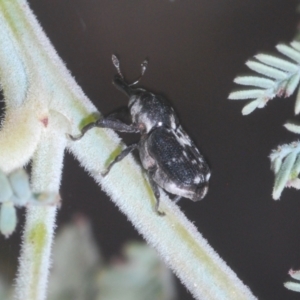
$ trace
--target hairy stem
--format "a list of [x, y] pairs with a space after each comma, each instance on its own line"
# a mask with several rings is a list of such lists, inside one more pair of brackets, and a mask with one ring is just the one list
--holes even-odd
[[[32, 206], [27, 208], [25, 228], [23, 235], [23, 241], [21, 254], [19, 260], [19, 269], [16, 281], [16, 299], [21, 300], [39, 300], [46, 299], [47, 283], [49, 273], [51, 250], [54, 234], [57, 207], [53, 206]], [[47, 128], [44, 133], [33, 158], [32, 169], [32, 187], [35, 192], [43, 192], [58, 193], [60, 185], [65, 145], [65, 136], [61, 134], [57, 120], [61, 117], [51, 113]]]

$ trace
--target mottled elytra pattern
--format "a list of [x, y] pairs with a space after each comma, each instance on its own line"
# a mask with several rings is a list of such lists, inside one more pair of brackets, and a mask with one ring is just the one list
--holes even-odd
[[195, 145], [187, 134], [182, 128], [172, 107], [166, 99], [141, 88], [134, 87], [139, 81], [147, 68], [148, 62], [144, 61], [141, 65], [141, 75], [139, 79], [132, 84], [128, 84], [125, 80], [120, 69], [120, 64], [117, 57], [113, 54], [112, 59], [113, 63], [118, 73], [115, 77], [113, 82], [115, 86], [129, 97], [129, 101], [128, 106], [131, 118], [131, 124], [127, 124], [118, 119], [114, 113], [110, 115], [86, 126], [82, 130], [81, 135], [77, 137], [71, 137], [71, 139], [76, 140], [80, 138], [89, 130], [94, 127], [109, 128], [120, 132], [137, 133], [141, 133], [141, 138], [139, 142], [128, 147], [123, 150], [108, 167], [103, 173], [103, 177], [108, 173], [113, 165], [121, 160], [134, 150], [138, 149], [141, 162], [143, 167], [146, 171], [156, 199], [155, 211], [160, 215], [164, 215], [164, 213], [159, 211], [160, 192], [159, 187], [175, 196], [174, 201], [179, 201], [181, 197], [188, 198], [194, 201], [200, 200], [207, 194], [208, 188], [208, 181], [210, 177], [210, 171], [209, 167]]

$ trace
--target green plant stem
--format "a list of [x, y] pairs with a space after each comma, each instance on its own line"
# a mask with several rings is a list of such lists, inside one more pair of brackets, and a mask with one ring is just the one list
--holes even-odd
[[[20, 264], [16, 281], [16, 299], [21, 300], [40, 300], [46, 298], [47, 284], [48, 276], [50, 265], [51, 250], [54, 234], [57, 206], [56, 205], [48, 206], [40, 205], [42, 206], [31, 206], [27, 207], [25, 229], [23, 235], [23, 241], [21, 255], [19, 261]], [[34, 155], [32, 165], [32, 187], [34, 192], [43, 192], [58, 193], [61, 179], [61, 175], [66, 139], [62, 134], [57, 121], [61, 117], [51, 113], [47, 129], [43, 135]]]

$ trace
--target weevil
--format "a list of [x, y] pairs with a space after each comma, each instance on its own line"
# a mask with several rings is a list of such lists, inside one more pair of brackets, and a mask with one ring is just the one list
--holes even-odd
[[113, 114], [89, 124], [82, 128], [80, 136], [75, 137], [71, 136], [71, 140], [77, 140], [83, 137], [86, 132], [95, 127], [108, 128], [121, 132], [132, 133], [140, 133], [141, 138], [138, 143], [133, 144], [124, 149], [111, 163], [102, 175], [106, 176], [115, 163], [119, 162], [135, 149], [139, 152], [140, 160], [144, 169], [148, 175], [149, 182], [153, 190], [156, 200], [155, 210], [160, 216], [165, 214], [159, 211], [160, 195], [160, 188], [176, 196], [172, 199], [177, 202], [183, 197], [196, 201], [201, 200], [208, 192], [208, 183], [210, 176], [210, 169], [204, 158], [190, 138], [180, 125], [179, 120], [173, 108], [165, 98], [138, 87], [136, 85], [142, 77], [147, 67], [148, 62], [145, 60], [141, 65], [141, 77], [131, 84], [127, 83], [121, 71], [119, 61], [117, 57], [113, 54], [112, 59], [113, 64], [116, 69], [118, 74], [114, 77], [113, 84], [129, 97], [128, 107], [131, 118], [131, 124], [127, 124], [119, 119]]

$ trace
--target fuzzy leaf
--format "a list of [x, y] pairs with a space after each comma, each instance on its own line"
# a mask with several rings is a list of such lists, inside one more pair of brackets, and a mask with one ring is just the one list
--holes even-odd
[[12, 202], [14, 206], [19, 207], [23, 207], [27, 205], [29, 201], [27, 201], [31, 199], [29, 198], [30, 199], [19, 198], [14, 195], [11, 198], [11, 202]]
[[299, 114], [300, 110], [300, 89], [298, 89], [297, 95], [296, 97], [295, 106], [294, 110], [296, 115]]
[[[260, 98], [262, 99], [258, 99], [260, 100], [257, 107], [260, 108], [261, 108], [265, 107], [269, 99], [267, 98], [268, 99], [264, 98]], [[271, 97], [270, 99], [272, 99]]]
[[286, 97], [289, 97], [292, 93], [293, 95], [293, 93], [297, 87], [299, 83], [300, 78], [300, 74], [299, 72], [297, 73], [291, 77], [291, 78], [288, 82], [286, 88], [286, 92], [285, 90]]
[[258, 62], [252, 61], [247, 61], [246, 64], [250, 69], [266, 76], [269, 77], [279, 80], [283, 80], [287, 78], [287, 73], [284, 72], [275, 68], [267, 66], [267, 65]]
[[285, 285], [284, 286], [288, 289], [292, 291], [299, 292], [300, 292], [300, 283], [292, 282], [287, 282], [283, 284]]
[[291, 177], [293, 179], [297, 178], [300, 172], [300, 154], [298, 153], [297, 157], [293, 166], [291, 170], [290, 178]]
[[280, 44], [276, 46], [277, 50], [283, 54], [290, 58], [298, 63], [300, 63], [300, 52], [287, 45], [283, 44]]
[[271, 168], [275, 174], [277, 174], [282, 164], [282, 157], [278, 157], [272, 161], [271, 162]]
[[279, 158], [283, 160], [286, 157], [292, 152], [299, 153], [300, 151], [300, 142], [294, 142], [290, 144], [285, 144], [278, 146], [279, 147], [271, 152], [270, 159], [272, 163], [275, 159]]
[[300, 189], [300, 180], [299, 178], [296, 178], [289, 180], [287, 183], [286, 187], [290, 188], [294, 188], [298, 190]]
[[285, 159], [280, 169], [276, 175], [275, 178], [275, 182], [273, 190], [273, 198], [274, 200], [278, 200], [287, 182], [290, 177], [291, 170], [295, 162], [297, 156], [297, 152], [291, 152]]
[[300, 125], [298, 125], [290, 123], [286, 123], [285, 125], [284, 123], [284, 127], [290, 131], [297, 134], [300, 134]]
[[274, 88], [275, 84], [276, 83], [272, 80], [267, 78], [255, 76], [239, 76], [241, 77], [236, 77], [234, 80], [235, 83], [243, 85], [247, 85], [265, 88], [267, 89], [270, 88]]
[[298, 41], [293, 41], [290, 43], [292, 47], [296, 50], [300, 52], [300, 42]]
[[237, 100], [252, 99], [262, 97], [265, 95], [265, 90], [259, 89], [252, 89], [248, 90], [242, 90], [233, 92], [229, 94], [228, 99], [233, 100]]
[[257, 99], [253, 101], [252, 101], [246, 105], [244, 107], [242, 110], [242, 114], [245, 115], [247, 115], [251, 113], [258, 107], [260, 101], [261, 101], [260, 97], [259, 99]]
[[287, 86], [288, 82], [288, 80], [281, 80], [283, 81], [279, 81], [277, 85], [276, 94], [279, 97], [281, 97], [285, 95], [286, 93]]
[[300, 281], [300, 270], [289, 270], [289, 275], [293, 278]]
[[31, 196], [31, 191], [29, 183], [29, 179], [28, 175], [25, 170], [21, 168], [13, 172], [9, 175], [9, 179], [15, 196], [20, 199], [19, 205], [25, 204], [29, 199]]
[[263, 63], [268, 65], [282, 70], [285, 71], [293, 73], [298, 71], [299, 69], [299, 67], [297, 65], [283, 59], [275, 57], [275, 56], [264, 54], [259, 54], [255, 56], [256, 59]]
[[14, 231], [16, 227], [17, 221], [16, 209], [11, 201], [7, 202], [5, 202], [1, 205], [0, 212], [0, 231], [5, 237], [9, 237]]

